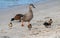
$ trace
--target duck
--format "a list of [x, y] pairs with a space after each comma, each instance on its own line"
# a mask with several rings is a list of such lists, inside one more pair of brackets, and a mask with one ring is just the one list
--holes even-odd
[[23, 26], [24, 26], [24, 22], [28, 22], [28, 28], [31, 28], [33, 26], [30, 24], [30, 20], [31, 21], [33, 17], [33, 13], [32, 8], [36, 8], [35, 7], [33, 4], [29, 4], [29, 9], [28, 13], [24, 14], [24, 15], [21, 19], [22, 24], [20, 25]]
[[43, 24], [47, 29], [49, 25], [50, 27], [53, 22], [51, 18], [48, 22], [44, 22]]

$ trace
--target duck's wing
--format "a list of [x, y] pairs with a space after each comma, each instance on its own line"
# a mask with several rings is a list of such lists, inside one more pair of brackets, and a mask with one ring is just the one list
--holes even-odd
[[24, 17], [23, 16], [25, 15], [21, 14], [16, 14], [16, 16]]
[[26, 12], [22, 18], [24, 21], [27, 21], [32, 19], [33, 18], [33, 14], [29, 12], [27, 14]]
[[24, 20], [27, 16], [27, 14], [24, 14], [23, 18]]

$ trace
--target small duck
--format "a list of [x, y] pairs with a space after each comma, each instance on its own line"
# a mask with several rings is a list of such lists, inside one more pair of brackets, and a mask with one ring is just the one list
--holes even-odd
[[11, 21], [9, 25], [8, 25], [10, 29], [12, 29], [12, 25], [13, 26]]
[[49, 25], [50, 27], [53, 22], [51, 18], [48, 22], [44, 22], [43, 26], [44, 24], [46, 28], [47, 26], [47, 29]]
[[29, 26], [28, 24], [28, 28], [30, 31], [32, 27], [31, 23]]

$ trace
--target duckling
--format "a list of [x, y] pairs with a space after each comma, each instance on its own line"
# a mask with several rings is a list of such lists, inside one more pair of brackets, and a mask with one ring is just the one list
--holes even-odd
[[12, 29], [12, 25], [13, 26], [11, 21], [9, 25], [8, 25], [10, 29]]
[[29, 26], [28, 24], [28, 28], [30, 31], [32, 27], [31, 23]]
[[51, 18], [48, 22], [44, 22], [43, 26], [44, 24], [46, 28], [47, 26], [47, 29], [49, 25], [50, 27], [53, 22]]

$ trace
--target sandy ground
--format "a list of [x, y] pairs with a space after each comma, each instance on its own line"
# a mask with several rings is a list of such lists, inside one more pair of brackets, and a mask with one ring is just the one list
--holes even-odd
[[[8, 25], [10, 21], [10, 19], [14, 17], [15, 15], [19, 13], [20, 14], [24, 14], [28, 12], [28, 5], [22, 5], [16, 6], [6, 9], [0, 9], [0, 13], [1, 11], [0, 16], [0, 38], [60, 38], [60, 0], [49, 0], [49, 1], [44, 3], [40, 3], [34, 4], [36, 8], [33, 8], [33, 11], [34, 17], [31, 21], [32, 27], [31, 31], [29, 30], [28, 30], [27, 26], [27, 22], [23, 24], [25, 24], [25, 26], [23, 27], [21, 27], [21, 22], [15, 21], [14, 20], [13, 25], [12, 29], [9, 29]], [[43, 26], [44, 21], [49, 20], [51, 17], [53, 20], [53, 22], [51, 28], [45, 28], [44, 24]]]

